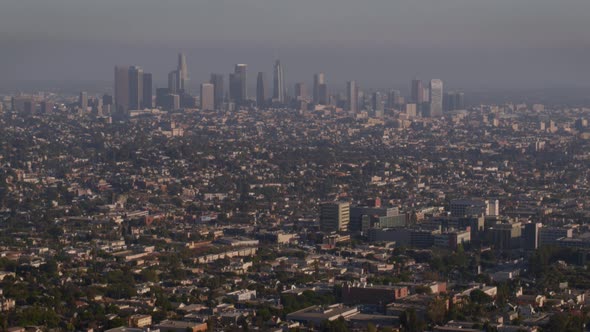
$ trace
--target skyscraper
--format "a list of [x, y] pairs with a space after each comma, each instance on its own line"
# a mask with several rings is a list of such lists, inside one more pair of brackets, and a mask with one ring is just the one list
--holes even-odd
[[443, 104], [444, 108], [445, 111], [464, 110], [465, 108], [464, 97], [464, 93], [460, 92], [450, 92], [444, 94]]
[[164, 107], [165, 105], [166, 96], [170, 94], [171, 93], [169, 89], [167, 88], [156, 88], [156, 107]]
[[140, 67], [136, 66], [131, 66], [129, 69], [129, 110], [137, 110], [141, 108], [143, 101], [143, 71]]
[[314, 75], [313, 90], [313, 102], [316, 104], [322, 104], [321, 101], [320, 87], [322, 84], [326, 84], [325, 81], [325, 77], [324, 73], [318, 73]]
[[210, 79], [210, 83], [214, 85], [214, 97], [215, 109], [221, 109], [224, 99], [224, 81], [223, 76], [222, 74], [218, 74], [212, 73]]
[[105, 106], [109, 105], [113, 105], [113, 97], [112, 95], [104, 94], [102, 98], [103, 102], [104, 107]]
[[443, 82], [439, 79], [432, 79], [430, 82], [430, 117], [439, 117], [443, 115]]
[[286, 89], [285, 91], [284, 73], [284, 69], [280, 62], [280, 60], [276, 60], [274, 65], [273, 94], [273, 99], [279, 103], [284, 104], [286, 99], [285, 97]]
[[351, 113], [355, 113], [355, 115], [358, 111], [358, 88], [355, 81], [354, 80], [352, 81], [348, 81], [347, 83], [347, 87], [346, 91], [347, 95], [347, 110]]
[[466, 108], [465, 105], [465, 96], [463, 92], [457, 92], [455, 95], [455, 100], [454, 105], [456, 110], [463, 110]]
[[244, 104], [247, 99], [247, 88], [246, 84], [247, 80], [247, 64], [235, 64], [234, 74], [230, 74], [230, 97], [236, 104], [240, 105]]
[[374, 92], [371, 97], [371, 106], [372, 110], [377, 111], [383, 111], [384, 109], [383, 99], [381, 93], [377, 91], [378, 92]]
[[[50, 113], [53, 109], [54, 105], [54, 103], [47, 101], [42, 101], [40, 105], [41, 113], [46, 114]], [[0, 108], [1, 110], [1, 106]]]
[[78, 104], [81, 110], [86, 111], [88, 107], [88, 97], [87, 92], [80, 92], [79, 96], [79, 100]]
[[259, 108], [261, 108], [265, 106], [268, 98], [267, 89], [266, 75], [262, 72], [259, 72], [257, 76], [257, 82], [256, 99], [256, 103]]
[[318, 104], [323, 105], [328, 105], [329, 103], [329, 98], [328, 87], [326, 83], [319, 84], [318, 89], [319, 96], [318, 103]]
[[175, 93], [179, 92], [180, 89], [178, 84], [179, 82], [179, 74], [177, 70], [173, 70], [175, 71], [171, 71], [168, 75], [168, 88], [170, 92], [171, 93]]
[[430, 86], [424, 86], [423, 89], [423, 104], [431, 102], [430, 101]]
[[118, 113], [122, 113], [126, 112], [129, 108], [129, 66], [116, 66], [115, 69], [115, 109]]
[[298, 100], [307, 100], [307, 89], [305, 83], [296, 83], [295, 86], [295, 98]]
[[396, 90], [390, 90], [387, 96], [387, 107], [390, 108], [394, 108], [398, 105], [398, 101], [401, 96], [401, 95], [400, 91]]
[[186, 61], [186, 57], [183, 53], [179, 53], [178, 56], [177, 76], [178, 82], [177, 87], [180, 92], [188, 92], [188, 83], [189, 79], [187, 65]]
[[423, 103], [425, 101], [424, 98], [424, 90], [423, 85], [421, 80], [415, 79], [413, 80], [412, 81], [411, 92], [411, 96], [412, 102], [413, 102], [419, 105]]
[[240, 80], [239, 76], [235, 73], [230, 73], [229, 76], [229, 101], [233, 102], [234, 103], [239, 103], [240, 93], [241, 90], [240, 85]]
[[29, 99], [25, 101], [24, 100], [23, 109], [23, 113], [29, 115], [35, 113], [36, 105], [35, 101], [33, 99]]
[[143, 91], [142, 95], [143, 95], [141, 108], [144, 109], [146, 108], [151, 109], [153, 106], [153, 95], [152, 78], [152, 74], [150, 73], [144, 73], [143, 76]]
[[214, 85], [209, 83], [203, 83], [200, 87], [200, 96], [201, 110], [214, 110], [215, 108], [214, 95]]

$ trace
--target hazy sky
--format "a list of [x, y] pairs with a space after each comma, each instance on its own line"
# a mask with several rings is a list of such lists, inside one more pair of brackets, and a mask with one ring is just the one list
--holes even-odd
[[424, 79], [440, 77], [453, 87], [515, 87], [590, 86], [590, 0], [235, 0], [0, 0], [0, 83], [18, 80], [110, 80], [114, 64], [137, 64], [156, 74], [156, 80], [164, 81], [166, 72], [173, 69], [177, 50], [186, 52], [193, 85], [205, 80], [210, 72], [228, 73], [236, 62], [249, 63], [252, 81], [257, 71], [271, 72], [273, 58], [279, 56], [287, 67], [286, 73], [288, 82], [309, 81], [314, 71], [325, 71], [330, 85], [342, 86], [345, 80], [356, 79], [361, 86], [384, 88], [404, 84], [416, 75]]

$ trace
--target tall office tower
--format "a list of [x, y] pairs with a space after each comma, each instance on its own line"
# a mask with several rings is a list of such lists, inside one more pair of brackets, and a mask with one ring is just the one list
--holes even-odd
[[430, 82], [430, 117], [439, 117], [443, 115], [443, 82], [439, 79], [432, 79]]
[[329, 98], [328, 87], [326, 83], [321, 83], [323, 84], [319, 84], [318, 89], [319, 98], [318, 100], [318, 104], [323, 105], [328, 105], [330, 102]]
[[102, 116], [104, 112], [104, 108], [103, 103], [101, 98], [98, 98], [94, 100], [93, 111], [96, 112], [96, 115]]
[[329, 232], [340, 231], [344, 232], [348, 231], [348, 227], [350, 222], [350, 203], [344, 202], [329, 202], [321, 204], [320, 209], [320, 229], [325, 232]]
[[383, 99], [381, 93], [379, 92], [374, 92], [371, 97], [371, 106], [372, 110], [377, 111], [383, 111], [384, 109]]
[[247, 99], [247, 88], [246, 84], [247, 80], [247, 64], [236, 64], [235, 67], [234, 73], [230, 75], [230, 97], [236, 104], [241, 105], [245, 103]]
[[238, 99], [240, 94], [241, 89], [240, 86], [240, 80], [239, 76], [234, 73], [230, 73], [229, 76], [229, 101], [234, 103], [238, 103]]
[[414, 103], [408, 103], [410, 104], [406, 104], [405, 113], [406, 113], [408, 117], [413, 118], [418, 116], [417, 107], [418, 106]]
[[[320, 89], [321, 85], [325, 85], [326, 84], [325, 80], [325, 76], [324, 73], [318, 73], [314, 75], [313, 90], [313, 102], [316, 104], [322, 104], [321, 101], [321, 96]], [[326, 103], [327, 99], [326, 97], [324, 100], [324, 104]]]
[[[54, 105], [52, 102], [46, 101], [42, 101], [41, 104], [41, 113], [46, 114], [50, 113], [53, 109]], [[0, 105], [1, 107], [1, 103]]]
[[399, 90], [390, 90], [387, 96], [387, 107], [390, 108], [394, 108], [399, 104], [399, 100], [401, 96], [401, 94]]
[[430, 88], [429, 86], [425, 86], [424, 88], [423, 86], [423, 104], [425, 103], [429, 103], [430, 101]]
[[361, 111], [370, 108], [370, 96], [364, 94], [366, 93], [357, 87], [357, 100], [358, 104], [357, 109]]
[[536, 250], [539, 246], [539, 237], [540, 229], [542, 228], [542, 224], [533, 222], [525, 224], [523, 238], [524, 236], [524, 244], [525, 250]]
[[424, 98], [424, 91], [422, 81], [417, 79], [413, 79], [415, 80], [412, 80], [411, 92], [411, 96], [412, 102], [413, 102], [419, 105], [423, 103], [425, 101]]
[[222, 74], [218, 74], [212, 73], [210, 79], [210, 83], [214, 85], [214, 95], [215, 109], [221, 109], [224, 99], [224, 81], [223, 76]]
[[170, 92], [171, 93], [175, 93], [179, 92], [180, 89], [178, 84], [179, 82], [179, 72], [176, 70], [172, 71], [168, 74], [168, 88]]
[[464, 93], [460, 92], [450, 92], [444, 94], [443, 104], [443, 108], [445, 111], [464, 110], [465, 108], [464, 97]]
[[115, 108], [116, 112], [121, 113], [126, 112], [129, 108], [129, 86], [130, 88], [129, 79], [129, 72], [130, 68], [127, 66], [116, 66], [115, 69]]
[[265, 107], [268, 98], [267, 89], [266, 75], [262, 72], [259, 72], [257, 76], [256, 97], [256, 103], [259, 108], [261, 108]]
[[34, 103], [31, 96], [13, 96], [11, 99], [11, 110], [14, 112], [25, 112], [26, 109], [30, 110], [32, 106]]
[[129, 67], [129, 109], [133, 110], [137, 110], [141, 109], [142, 104], [143, 100], [143, 71], [140, 67], [134, 66]]
[[464, 110], [465, 108], [465, 96], [463, 92], [458, 92], [455, 94], [454, 103], [455, 110]]
[[358, 88], [355, 81], [348, 81], [347, 84], [347, 91], [346, 89], [347, 97], [347, 111], [351, 112], [356, 114], [358, 111]]
[[286, 91], [285, 88], [284, 73], [284, 69], [280, 62], [280, 60], [276, 60], [274, 67], [273, 91], [273, 99], [279, 103], [284, 104], [286, 100], [285, 95]]
[[177, 94], [168, 94], [164, 96], [159, 100], [160, 101], [164, 109], [172, 110], [176, 110], [180, 108], [180, 96]]
[[28, 115], [35, 113], [36, 105], [35, 101], [33, 99], [29, 99], [25, 101], [24, 100], [23, 109], [23, 113], [26, 114], [30, 114]]
[[104, 94], [102, 98], [103, 102], [104, 107], [105, 106], [109, 105], [113, 105], [113, 96], [108, 94]]
[[295, 86], [295, 98], [298, 100], [307, 100], [307, 89], [305, 83], [296, 83]]
[[178, 56], [178, 63], [177, 70], [178, 74], [177, 78], [178, 80], [177, 87], [180, 92], [188, 92], [188, 83], [189, 79], [187, 66], [186, 59], [185, 55], [183, 53], [179, 53]]
[[444, 112], [448, 112], [454, 110], [454, 92], [445, 92], [443, 96], [443, 110]]
[[161, 107], [163, 108], [165, 104], [166, 96], [170, 94], [170, 90], [167, 88], [157, 88], [156, 91], [156, 107]]
[[78, 105], [83, 111], [87, 110], [88, 106], [88, 97], [87, 92], [80, 92], [79, 97]]
[[203, 83], [200, 87], [200, 96], [201, 110], [214, 110], [215, 108], [215, 98], [214, 94], [215, 92], [214, 85], [210, 83]]
[[142, 109], [149, 109], [153, 108], [153, 93], [152, 78], [152, 74], [150, 73], [144, 73], [143, 76], [143, 91], [142, 96], [143, 94], [142, 103]]

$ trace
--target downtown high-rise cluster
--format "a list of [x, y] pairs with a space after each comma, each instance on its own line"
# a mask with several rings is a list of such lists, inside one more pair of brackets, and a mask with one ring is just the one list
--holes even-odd
[[[351, 114], [356, 114], [362, 111], [370, 111], [379, 116], [387, 109], [396, 109], [406, 112], [411, 116], [432, 117], [441, 117], [445, 111], [461, 110], [465, 108], [464, 94], [460, 92], [444, 93], [442, 79], [433, 79], [426, 83], [418, 79], [411, 80], [409, 98], [404, 98], [399, 90], [391, 90], [385, 93], [378, 91], [369, 93], [362, 91], [355, 80], [347, 81], [344, 93], [330, 93], [325, 73], [317, 73], [313, 75], [313, 84], [309, 95], [305, 83], [297, 82], [289, 96], [285, 78], [285, 68], [279, 59], [273, 65], [272, 80], [270, 84], [265, 72], [258, 72], [255, 78], [256, 94], [251, 97], [248, 93], [249, 78], [247, 64], [236, 64], [233, 71], [228, 75], [227, 90], [224, 74], [212, 73], [208, 81], [201, 84], [196, 98], [189, 91], [189, 76], [186, 56], [180, 52], [176, 68], [168, 73], [168, 87], [155, 89], [155, 101], [153, 94], [152, 75], [135, 66], [115, 66], [114, 98], [115, 110], [121, 115], [133, 110], [140, 110], [155, 107], [170, 110], [197, 108], [204, 110], [234, 109], [242, 107], [273, 108], [292, 108], [304, 110], [321, 106], [330, 106], [344, 110]], [[84, 103], [82, 95], [80, 101], [82, 107]]]

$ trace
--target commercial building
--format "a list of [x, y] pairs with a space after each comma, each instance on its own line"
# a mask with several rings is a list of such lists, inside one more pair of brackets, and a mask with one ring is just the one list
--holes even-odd
[[201, 110], [214, 110], [215, 108], [215, 100], [214, 96], [215, 90], [214, 85], [209, 83], [203, 83], [200, 87], [200, 106]]
[[524, 248], [527, 250], [534, 250], [539, 247], [540, 231], [542, 227], [542, 223], [527, 223], [524, 227], [523, 240], [524, 238]]
[[564, 238], [572, 238], [573, 234], [573, 228], [555, 227], [542, 227], [539, 231], [539, 246], [548, 246], [557, 245], [559, 239]]
[[486, 216], [496, 216], [500, 214], [499, 207], [499, 200], [466, 199], [458, 199], [450, 201], [450, 209], [451, 215], [456, 217], [473, 216], [485, 215]]
[[347, 318], [359, 313], [358, 308], [346, 306], [342, 304], [336, 304], [328, 306], [313, 306], [291, 313], [286, 316], [287, 320], [299, 322], [307, 325], [312, 324], [315, 326], [319, 326], [322, 322], [329, 321], [333, 321], [339, 319], [340, 317]]
[[320, 229], [325, 232], [342, 231], [348, 231], [348, 227], [350, 222], [350, 203], [344, 202], [327, 202], [320, 205]]
[[402, 286], [374, 285], [368, 285], [365, 283], [357, 283], [351, 284], [347, 283], [343, 285], [342, 294], [342, 300], [344, 304], [349, 305], [369, 304], [376, 305], [386, 305], [409, 295], [408, 287]]
[[433, 79], [430, 83], [430, 117], [439, 117], [443, 115], [443, 82], [439, 79]]
[[346, 110], [355, 115], [358, 111], [358, 88], [355, 81], [348, 81], [347, 84], [346, 93], [347, 99]]
[[424, 96], [424, 90], [423, 85], [421, 80], [415, 79], [413, 81], [412, 79], [411, 90], [411, 100], [418, 105], [420, 105], [425, 101]]
[[82, 109], [83, 111], [87, 110], [88, 106], [88, 97], [87, 92], [80, 92], [79, 97], [78, 104], [81, 110]]
[[235, 66], [234, 73], [230, 74], [230, 100], [234, 102], [239, 105], [241, 105], [245, 103], [247, 99], [247, 64], [236, 64]]
[[129, 89], [130, 85], [129, 78], [129, 72], [130, 68], [127, 66], [115, 66], [115, 79], [114, 83], [115, 99], [115, 109], [118, 113], [122, 113], [126, 112], [129, 108]]
[[131, 66], [129, 69], [129, 110], [140, 110], [143, 100], [143, 69], [137, 66]]
[[493, 242], [496, 248], [500, 250], [515, 249], [520, 247], [520, 243], [522, 232], [522, 226], [520, 222], [513, 222], [511, 223], [499, 223], [493, 226], [492, 230]]
[[295, 86], [295, 99], [298, 100], [307, 100], [307, 91], [305, 83], [296, 83]]
[[207, 330], [207, 324], [205, 323], [192, 322], [186, 321], [164, 320], [158, 324], [154, 325], [154, 329], [158, 329], [162, 332], [198, 332]]
[[215, 109], [221, 109], [224, 99], [224, 81], [223, 74], [219, 74], [213, 73], [211, 75], [209, 83], [213, 84], [214, 86], [214, 99]]
[[268, 87], [265, 73], [261, 72], [259, 72], [257, 76], [256, 97], [256, 105], [260, 108], [265, 107], [268, 99], [268, 95], [267, 91]]
[[284, 104], [286, 100], [286, 91], [284, 73], [284, 68], [281, 64], [280, 60], [276, 60], [274, 65], [273, 88], [273, 100], [280, 104]]
[[131, 327], [138, 328], [149, 327], [152, 323], [152, 318], [150, 315], [146, 315], [136, 314], [138, 315], [133, 315], [129, 317], [128, 322], [129, 326]]

